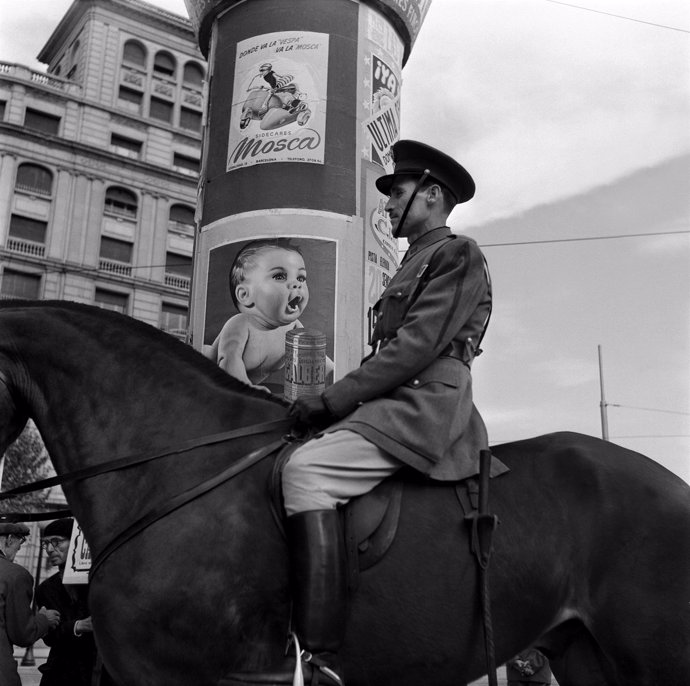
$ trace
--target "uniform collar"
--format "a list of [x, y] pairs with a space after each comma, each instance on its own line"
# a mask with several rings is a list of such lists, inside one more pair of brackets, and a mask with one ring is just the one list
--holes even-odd
[[446, 238], [453, 236], [453, 235], [448, 226], [441, 226], [427, 232], [414, 241], [408, 248], [403, 260], [411, 257], [424, 248]]

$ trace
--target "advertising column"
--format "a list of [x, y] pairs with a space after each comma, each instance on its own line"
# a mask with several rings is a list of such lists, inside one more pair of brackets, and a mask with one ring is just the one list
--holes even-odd
[[[294, 347], [296, 329], [304, 329], [299, 340], [319, 341], [318, 349], [325, 347], [324, 378], [308, 369], [305, 377], [328, 384], [357, 366], [365, 353], [369, 329], [368, 312], [397, 267], [397, 250], [384, 209], [386, 199], [374, 187], [376, 177], [391, 170], [390, 145], [399, 138], [401, 71], [431, 0], [244, 0], [185, 0], [210, 66], [195, 245], [191, 319], [192, 344], [233, 376], [283, 395], [285, 391], [285, 347]], [[291, 392], [299, 392], [299, 372], [286, 370]]]

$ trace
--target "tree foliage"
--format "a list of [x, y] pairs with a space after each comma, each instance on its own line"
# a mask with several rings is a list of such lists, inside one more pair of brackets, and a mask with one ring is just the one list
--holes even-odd
[[[5, 451], [1, 485], [3, 491], [34, 481], [45, 478], [51, 474], [51, 466], [46, 448], [38, 431], [33, 423], [29, 422], [20, 437]], [[46, 490], [27, 494], [6, 500], [0, 502], [0, 513], [41, 511], [45, 509], [44, 504], [50, 492]]]

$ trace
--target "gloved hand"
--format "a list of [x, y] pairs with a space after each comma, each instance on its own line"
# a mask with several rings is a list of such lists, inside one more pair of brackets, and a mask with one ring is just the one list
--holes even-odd
[[289, 410], [289, 415], [295, 418], [299, 424], [320, 429], [325, 428], [330, 424], [334, 422], [336, 418], [332, 414], [326, 405], [321, 395], [301, 396], [294, 401]]

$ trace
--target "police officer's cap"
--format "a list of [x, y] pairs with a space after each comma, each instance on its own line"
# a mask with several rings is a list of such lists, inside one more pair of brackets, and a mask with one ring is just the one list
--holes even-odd
[[441, 184], [453, 194], [456, 203], [462, 203], [471, 199], [475, 192], [475, 184], [471, 176], [461, 165], [448, 155], [428, 145], [417, 141], [407, 140], [400, 140], [392, 146], [394, 173], [379, 177], [376, 181], [376, 185], [379, 191], [386, 195], [390, 195], [390, 190], [395, 176], [404, 175], [419, 177], [428, 169], [431, 179]]
[[28, 536], [30, 532], [30, 528], [21, 522], [15, 521], [14, 518], [3, 515], [4, 516], [0, 516], [0, 536], [12, 534], [19, 536]]

